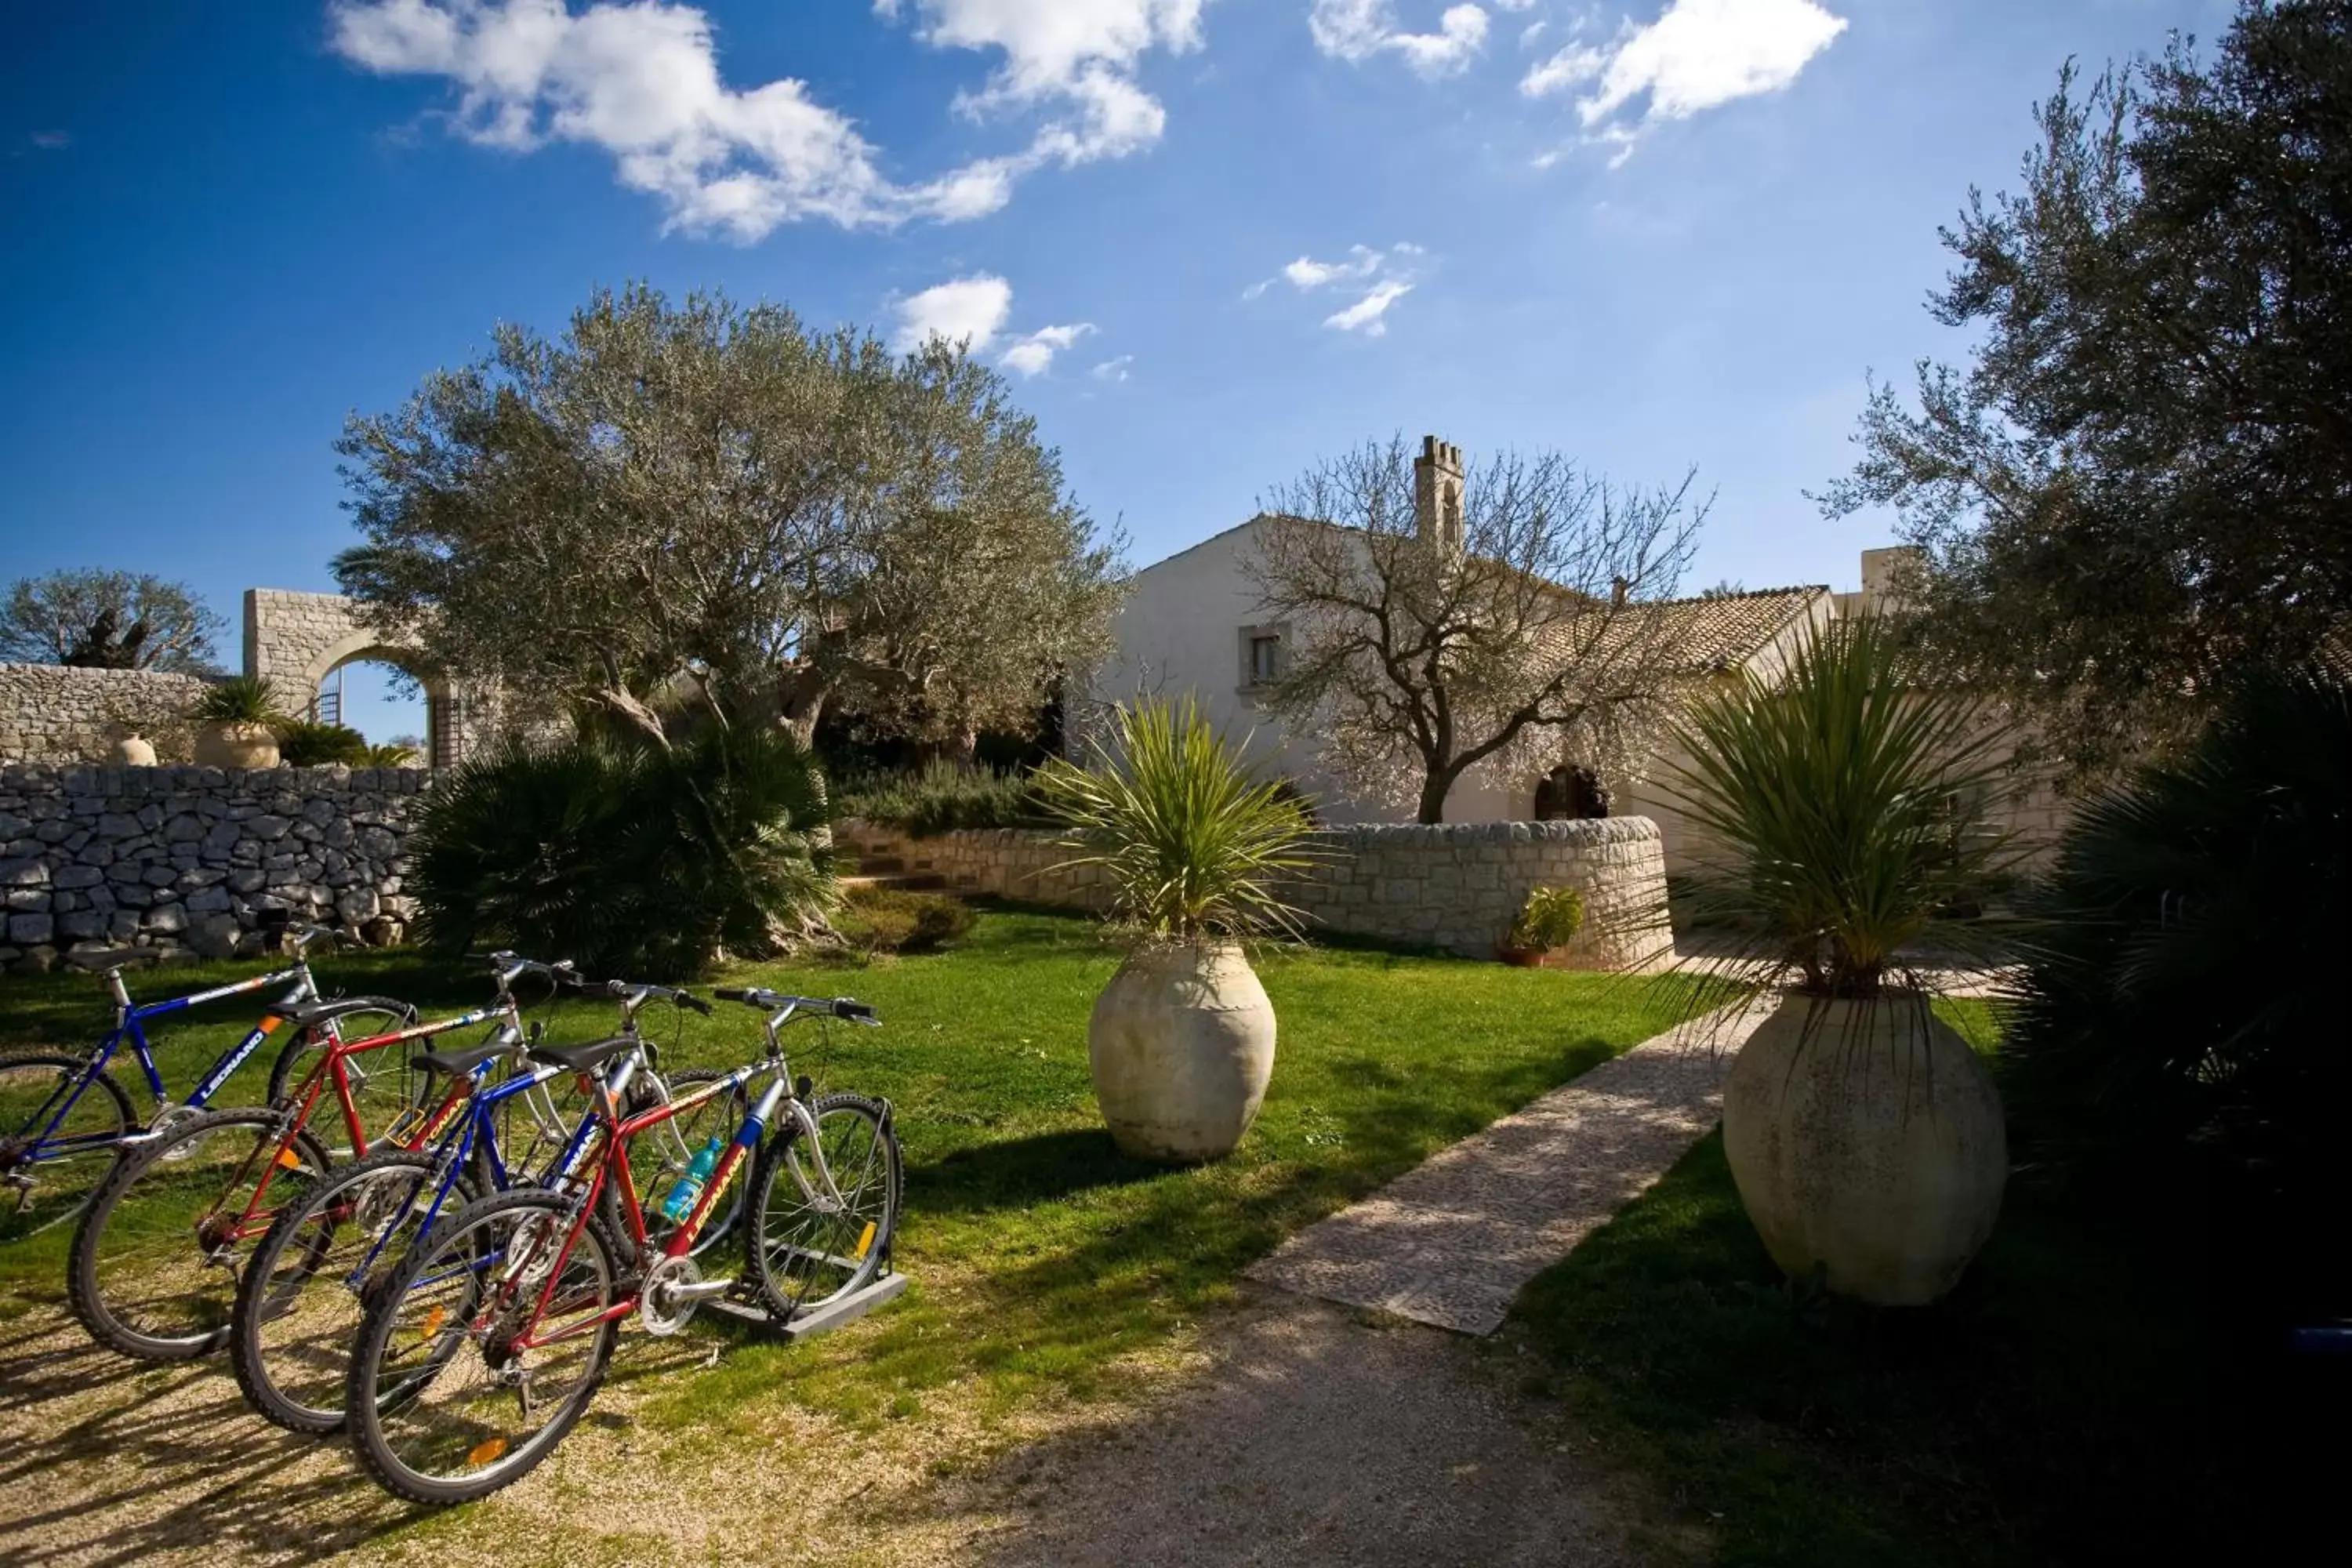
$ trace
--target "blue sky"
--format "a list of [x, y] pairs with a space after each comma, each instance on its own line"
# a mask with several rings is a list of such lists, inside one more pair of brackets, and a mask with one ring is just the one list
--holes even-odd
[[[347, 413], [394, 405], [427, 370], [473, 358], [499, 319], [555, 330], [594, 285], [635, 279], [784, 300], [814, 321], [973, 332], [1040, 420], [1084, 506], [1128, 530], [1139, 565], [1230, 525], [1318, 457], [1373, 436], [1437, 432], [1470, 449], [1554, 446], [1624, 482], [1667, 481], [1693, 464], [1719, 496], [1695, 578], [1853, 585], [1858, 550], [1885, 541], [1885, 519], [1823, 522], [1803, 493], [1843, 468], [1866, 376], [1963, 346], [1921, 308], [1947, 265], [1936, 237], [1971, 185], [2009, 186], [2060, 62], [2152, 52], [2172, 27], [2216, 37], [2227, 0], [810, 0], [595, 6], [553, 0], [43, 5], [18, 1], [0, 68], [0, 581], [65, 565], [112, 564], [189, 580], [234, 624], [247, 585], [331, 589], [327, 560], [350, 539], [331, 443]], [[369, 689], [357, 715], [376, 734], [417, 724]]]

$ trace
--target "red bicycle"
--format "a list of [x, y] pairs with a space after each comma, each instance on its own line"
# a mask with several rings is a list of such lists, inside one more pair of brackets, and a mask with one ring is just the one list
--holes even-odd
[[[153, 1362], [187, 1361], [226, 1344], [240, 1267], [248, 1246], [340, 1160], [364, 1155], [373, 1143], [418, 1147], [462, 1104], [467, 1086], [452, 1082], [436, 1105], [424, 1106], [422, 1085], [397, 1096], [402, 1110], [371, 1131], [362, 1113], [368, 1057], [488, 1022], [495, 1043], [520, 1050], [524, 1037], [512, 983], [528, 974], [569, 984], [575, 979], [568, 964], [546, 965], [502, 952], [493, 956], [497, 997], [493, 1005], [446, 1018], [350, 1040], [332, 1037], [331, 1005], [292, 1010], [289, 1022], [325, 1029], [324, 1047], [300, 1085], [277, 1106], [205, 1112], [132, 1142], [94, 1195], [77, 1229], [68, 1258], [68, 1294], [75, 1315], [100, 1343], [128, 1356]], [[317, 1111], [330, 1100], [340, 1114], [341, 1147], [331, 1148], [311, 1127]], [[552, 1106], [533, 1118], [562, 1135]]]

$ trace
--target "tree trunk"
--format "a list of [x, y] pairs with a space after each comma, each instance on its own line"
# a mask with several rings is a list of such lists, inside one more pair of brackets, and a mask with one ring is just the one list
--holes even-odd
[[1441, 824], [1444, 819], [1444, 804], [1455, 775], [1433, 771], [1425, 774], [1418, 806], [1416, 821], [1424, 825]]

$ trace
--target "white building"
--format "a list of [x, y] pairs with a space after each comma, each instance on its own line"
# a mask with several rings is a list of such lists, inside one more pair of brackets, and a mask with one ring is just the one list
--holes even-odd
[[[1252, 763], [1289, 777], [1315, 797], [1320, 817], [1328, 822], [1410, 820], [1410, 807], [1360, 799], [1326, 768], [1315, 736], [1288, 734], [1258, 699], [1283, 658], [1283, 626], [1268, 624], [1248, 564], [1267, 520], [1261, 515], [1225, 531], [1138, 572], [1117, 625], [1118, 652], [1092, 682], [1092, 697], [1101, 702], [1192, 693], [1216, 725], [1236, 740], [1246, 736]], [[1685, 674], [1696, 679], [1748, 668], [1769, 677], [1808, 626], [1856, 611], [1883, 593], [1899, 551], [1864, 552], [1862, 593], [1836, 594], [1820, 584], [1657, 603], [1647, 613], [1669, 618], [1667, 635]], [[1455, 784], [1445, 804], [1446, 821], [1475, 822], [1594, 814], [1571, 782], [1576, 758], [1562, 755], [1557, 775], [1500, 776], [1476, 769]], [[1460, 449], [1429, 437], [1416, 463], [1416, 523], [1424, 537], [1459, 541], [1462, 474]], [[1676, 814], [1654, 788], [1634, 785], [1608, 803], [1613, 814], [1653, 816], [1664, 830], [1670, 866], [1678, 864]]]

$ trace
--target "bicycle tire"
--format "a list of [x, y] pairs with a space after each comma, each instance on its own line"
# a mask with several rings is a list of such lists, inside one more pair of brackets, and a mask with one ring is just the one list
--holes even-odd
[[[0, 1243], [17, 1241], [59, 1223], [89, 1201], [120, 1152], [121, 1141], [140, 1124], [129, 1097], [109, 1072], [100, 1068], [67, 1113], [71, 1132], [88, 1137], [87, 1151], [5, 1170], [9, 1184], [0, 1190]], [[0, 1053], [0, 1143], [31, 1138], [33, 1119], [40, 1116], [58, 1085], [88, 1070], [90, 1054], [38, 1048]], [[49, 1173], [47, 1199], [42, 1199], [43, 1172]], [[22, 1090], [8, 1088], [11, 1079], [23, 1079]]]
[[[828, 1195], [812, 1190], [804, 1163], [795, 1151], [806, 1135], [797, 1118], [786, 1118], [761, 1151], [745, 1211], [745, 1272], [777, 1323], [784, 1323], [862, 1289], [888, 1261], [902, 1195], [903, 1162], [887, 1103], [854, 1094], [837, 1093], [818, 1098], [808, 1106], [821, 1135], [829, 1138], [828, 1120], [867, 1142], [863, 1155], [847, 1143], [840, 1172], [832, 1151], [824, 1151], [822, 1163], [847, 1207], [837, 1213], [827, 1212]], [[846, 1188], [840, 1177], [854, 1164], [859, 1173]], [[791, 1236], [782, 1231], [796, 1214], [801, 1216]], [[779, 1182], [788, 1184], [779, 1204]]]
[[[422, 1212], [404, 1212], [437, 1166], [432, 1154], [390, 1148], [340, 1167], [276, 1217], [241, 1273], [230, 1324], [229, 1359], [237, 1384], [252, 1409], [280, 1428], [323, 1436], [342, 1430], [350, 1351], [362, 1324], [367, 1290], [394, 1271], [417, 1237]], [[451, 1203], [435, 1220], [445, 1224], [479, 1195], [467, 1173], [460, 1173]], [[359, 1245], [376, 1250], [369, 1282], [354, 1294], [347, 1277], [367, 1260]], [[354, 1200], [356, 1190], [378, 1185], [387, 1172], [407, 1172], [413, 1179], [402, 1184], [397, 1178]], [[385, 1237], [382, 1227], [398, 1213], [406, 1234]]]
[[[74, 1315], [99, 1343], [133, 1359], [153, 1362], [189, 1361], [222, 1348], [227, 1341], [236, 1279], [218, 1281], [196, 1234], [203, 1220], [251, 1192], [246, 1178], [272, 1145], [292, 1155], [314, 1178], [330, 1169], [326, 1152], [304, 1128], [287, 1139], [281, 1115], [264, 1108], [204, 1112], [167, 1130], [152, 1142], [129, 1146], [86, 1209], [75, 1232], [68, 1258], [68, 1295]], [[149, 1321], [148, 1303], [185, 1321], [169, 1332], [152, 1332], [135, 1325]], [[143, 1248], [123, 1235], [128, 1216], [158, 1227], [156, 1245]], [[252, 1138], [226, 1137], [212, 1160], [200, 1163], [204, 1142], [239, 1130], [249, 1131]], [[194, 1256], [199, 1262], [194, 1271], [173, 1270], [170, 1264]], [[190, 1212], [187, 1202], [210, 1193], [212, 1206]], [[125, 1262], [126, 1246], [140, 1261]]]
[[[540, 1255], [561, 1242], [558, 1229], [525, 1240], [526, 1252], [513, 1253], [513, 1239], [536, 1214], [551, 1227], [564, 1225], [571, 1209], [564, 1198], [541, 1190], [501, 1194], [470, 1207], [449, 1227], [411, 1252], [368, 1310], [352, 1357], [345, 1403], [352, 1443], [363, 1466], [383, 1489], [407, 1501], [443, 1507], [476, 1500], [523, 1478], [560, 1444], [590, 1405], [607, 1368], [619, 1323], [609, 1321], [558, 1344], [584, 1346], [584, 1360], [551, 1418], [518, 1446], [499, 1434], [493, 1411], [455, 1419], [447, 1450], [464, 1475], [429, 1473], [418, 1466], [424, 1439], [406, 1440], [416, 1413], [429, 1397], [478, 1384], [451, 1384], [450, 1376], [474, 1360], [491, 1371], [488, 1387], [527, 1386], [528, 1371], [516, 1371], [511, 1385], [501, 1381], [505, 1369], [539, 1352], [510, 1352], [496, 1366], [486, 1327], [476, 1323], [481, 1267], [465, 1262], [469, 1247], [488, 1258]], [[627, 1251], [592, 1214], [562, 1259], [568, 1269], [585, 1258], [601, 1276], [599, 1296], [577, 1304], [582, 1311], [618, 1302]], [[397, 1341], [433, 1349], [421, 1371], [383, 1364]], [[471, 1292], [453, 1313], [426, 1294], [460, 1279]], [[504, 1397], [493, 1392], [482, 1404], [501, 1405]], [[536, 1302], [534, 1287], [521, 1288]]]

